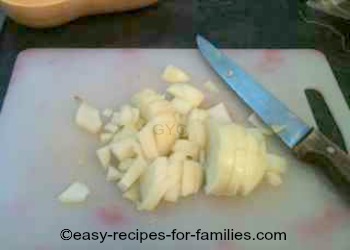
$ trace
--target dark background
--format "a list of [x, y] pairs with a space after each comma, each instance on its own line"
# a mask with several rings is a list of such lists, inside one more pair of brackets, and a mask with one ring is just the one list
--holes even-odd
[[[41, 30], [34, 30], [15, 23], [6, 18], [3, 23], [0, 38], [0, 107], [6, 92], [12, 69], [17, 54], [21, 51], [28, 48], [58, 48], [62, 47], [107, 48], [133, 47], [154, 48], [191, 48], [195, 46], [195, 34], [199, 33], [207, 37], [221, 47], [240, 48], [312, 48], [320, 50], [327, 56], [340, 87], [350, 108], [350, 53], [343, 50], [341, 44], [341, 39], [329, 30], [315, 25], [305, 23], [300, 17], [300, 11], [309, 19], [329, 23], [349, 38], [350, 30], [350, 23], [338, 18], [328, 16], [305, 6], [304, 0], [281, 0], [277, 1], [265, 0], [161, 0], [158, 5], [140, 10], [119, 14], [114, 14], [86, 17], [57, 28]], [[3, 16], [0, 12], [0, 24]], [[350, 49], [349, 42], [346, 46]]]

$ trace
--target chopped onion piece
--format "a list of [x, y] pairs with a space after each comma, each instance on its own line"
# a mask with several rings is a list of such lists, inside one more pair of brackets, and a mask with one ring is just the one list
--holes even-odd
[[205, 82], [204, 85], [205, 88], [212, 93], [219, 93], [220, 90], [219, 89], [212, 81], [209, 80]]
[[209, 114], [211, 118], [216, 120], [217, 122], [224, 123], [232, 123], [232, 120], [224, 104], [222, 103], [220, 103], [216, 105], [208, 110]]
[[111, 118], [113, 114], [113, 110], [109, 108], [105, 109], [102, 113], [102, 115], [106, 117], [107, 118]]
[[139, 133], [139, 139], [141, 147], [147, 159], [152, 160], [153, 160], [159, 156], [159, 155], [155, 138], [153, 130], [153, 126], [151, 124], [147, 124], [149, 125], [144, 126]]
[[147, 166], [147, 162], [141, 157], [138, 157], [131, 165], [128, 169], [127, 171], [118, 184], [118, 185], [122, 191], [125, 191], [131, 187], [139, 178], [143, 173], [145, 170]]
[[127, 199], [137, 204], [138, 203], [140, 199], [139, 182], [137, 181], [123, 194], [123, 198]]
[[176, 161], [183, 161], [187, 159], [187, 156], [185, 152], [181, 151], [177, 152], [175, 152], [170, 155], [169, 159], [171, 162]]
[[89, 194], [90, 194], [90, 190], [89, 189], [85, 184], [78, 182], [74, 182], [74, 183], [70, 185], [67, 189], [60, 194], [58, 198], [59, 200], [60, 201], [64, 203], [79, 203], [85, 201]]
[[111, 166], [108, 167], [108, 168], [106, 180], [109, 181], [117, 181], [123, 177], [122, 173], [118, 171], [115, 167]]
[[205, 150], [200, 150], [199, 155], [199, 163], [203, 166], [204, 166], [206, 159]]
[[183, 165], [183, 161], [171, 160], [167, 170], [167, 181], [169, 185], [168, 189], [164, 196], [164, 200], [170, 202], [176, 202], [181, 194], [182, 185]]
[[124, 126], [119, 132], [115, 134], [113, 138], [113, 142], [118, 142], [122, 140], [129, 139], [131, 139], [136, 138], [137, 134], [138, 131], [134, 128], [132, 127]]
[[204, 96], [202, 92], [196, 88], [188, 84], [174, 84], [176, 85], [171, 85], [167, 90], [168, 93], [175, 97], [183, 99], [191, 103], [194, 107], [198, 107], [202, 102], [204, 100]]
[[122, 161], [126, 159], [126, 158], [130, 158], [135, 157], [137, 152], [136, 153], [135, 148], [137, 144], [136, 140], [132, 139], [123, 139], [125, 140], [121, 140], [111, 145], [111, 150], [115, 157], [120, 161]]
[[119, 127], [116, 125], [112, 123], [109, 123], [105, 125], [104, 130], [114, 134], [115, 133], [119, 130]]
[[203, 175], [202, 168], [197, 162], [189, 160], [185, 160], [184, 162], [183, 169], [182, 182], [181, 195], [185, 197], [198, 192], [202, 184]]
[[177, 121], [174, 115], [172, 114], [166, 114], [155, 117], [151, 122], [157, 146], [157, 149], [160, 156], [165, 156], [169, 154], [178, 136], [178, 130], [177, 132], [178, 126]]
[[[164, 100], [164, 98], [153, 90], [149, 89], [145, 89], [137, 93], [133, 96], [132, 101], [131, 101], [133, 105], [140, 109], [145, 106], [154, 101]], [[141, 113], [142, 115], [142, 111], [141, 109]]]
[[188, 120], [195, 120], [203, 122], [209, 117], [209, 114], [207, 110], [204, 110], [202, 109], [197, 108], [192, 110], [188, 117]]
[[109, 142], [113, 139], [113, 134], [111, 133], [101, 133], [100, 136], [100, 142], [104, 144], [108, 143]]
[[147, 168], [145, 172], [140, 179], [140, 185], [141, 201], [137, 208], [140, 210], [145, 210], [149, 211], [155, 209], [165, 194], [168, 189], [169, 185], [167, 181], [168, 158], [164, 157], [159, 157]]
[[126, 125], [130, 125], [132, 126], [136, 124], [140, 118], [140, 113], [139, 109], [131, 107], [130, 105], [123, 105], [120, 112], [119, 125], [126, 126]]
[[95, 134], [99, 132], [102, 126], [102, 122], [100, 117], [99, 110], [91, 106], [85, 102], [83, 101], [78, 109], [75, 120], [77, 125], [80, 127], [93, 134]]
[[172, 83], [184, 83], [189, 81], [190, 79], [189, 75], [185, 72], [179, 68], [172, 65], [170, 65], [166, 67], [161, 78], [167, 82]]
[[282, 179], [280, 175], [276, 173], [272, 172], [267, 172], [265, 176], [266, 176], [266, 179], [268, 183], [272, 186], [276, 187], [281, 185], [282, 183]]
[[124, 160], [119, 162], [118, 167], [119, 170], [123, 172], [126, 172], [128, 170], [135, 160], [134, 158], [128, 158]]
[[179, 152], [183, 153], [186, 157], [190, 157], [192, 159], [197, 160], [199, 155], [199, 145], [194, 142], [187, 140], [181, 140], [181, 139], [176, 141], [174, 146], [172, 150], [174, 151], [172, 152]]
[[193, 107], [192, 103], [186, 100], [180, 99], [182, 98], [177, 98], [175, 97], [171, 102], [171, 103], [177, 112], [183, 115], [187, 115], [194, 107]]
[[114, 112], [112, 115], [112, 117], [110, 122], [115, 125], [119, 125], [120, 123], [120, 114], [121, 116], [120, 112]]
[[111, 155], [110, 148], [108, 145], [97, 150], [96, 153], [101, 164], [104, 169], [107, 170], [109, 164], [111, 160]]
[[203, 122], [202, 122], [198, 120], [189, 120], [188, 123], [187, 129], [188, 137], [189, 141], [191, 141], [195, 143], [201, 148], [205, 148], [206, 144], [206, 134], [207, 136], [206, 128]]
[[148, 121], [150, 121], [158, 116], [173, 114], [174, 114], [175, 110], [174, 108], [169, 101], [165, 100], [158, 100], [151, 102], [141, 108], [142, 112], [142, 116]]
[[209, 124], [210, 129], [209, 142], [207, 153], [208, 153], [206, 165], [206, 191], [208, 194], [221, 195], [238, 195], [236, 194], [246, 195], [250, 193], [261, 181], [265, 173], [267, 166], [266, 147], [264, 143], [259, 141], [242, 126], [235, 124], [222, 124], [215, 121], [211, 120]]

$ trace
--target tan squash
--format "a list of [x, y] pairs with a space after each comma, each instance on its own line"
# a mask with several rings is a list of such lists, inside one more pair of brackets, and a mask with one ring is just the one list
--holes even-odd
[[82, 16], [90, 15], [113, 12], [119, 12], [141, 8], [158, 2], [158, 0], [0, 0], [2, 8], [6, 11], [7, 15], [14, 19], [16, 21], [24, 25], [36, 28], [41, 28], [57, 26], [75, 19]]

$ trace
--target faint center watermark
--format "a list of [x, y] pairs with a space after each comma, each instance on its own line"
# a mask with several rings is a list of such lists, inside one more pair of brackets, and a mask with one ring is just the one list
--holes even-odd
[[186, 127], [185, 125], [179, 124], [174, 124], [170, 125], [166, 124], [155, 124], [153, 127], [153, 131], [155, 135], [170, 135], [175, 134], [181, 137], [181, 136], [185, 136], [187, 134]]

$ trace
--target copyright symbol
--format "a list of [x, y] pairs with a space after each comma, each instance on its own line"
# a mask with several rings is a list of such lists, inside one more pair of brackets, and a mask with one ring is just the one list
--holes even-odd
[[70, 240], [72, 237], [72, 231], [68, 229], [63, 229], [60, 234], [61, 239], [64, 240]]

